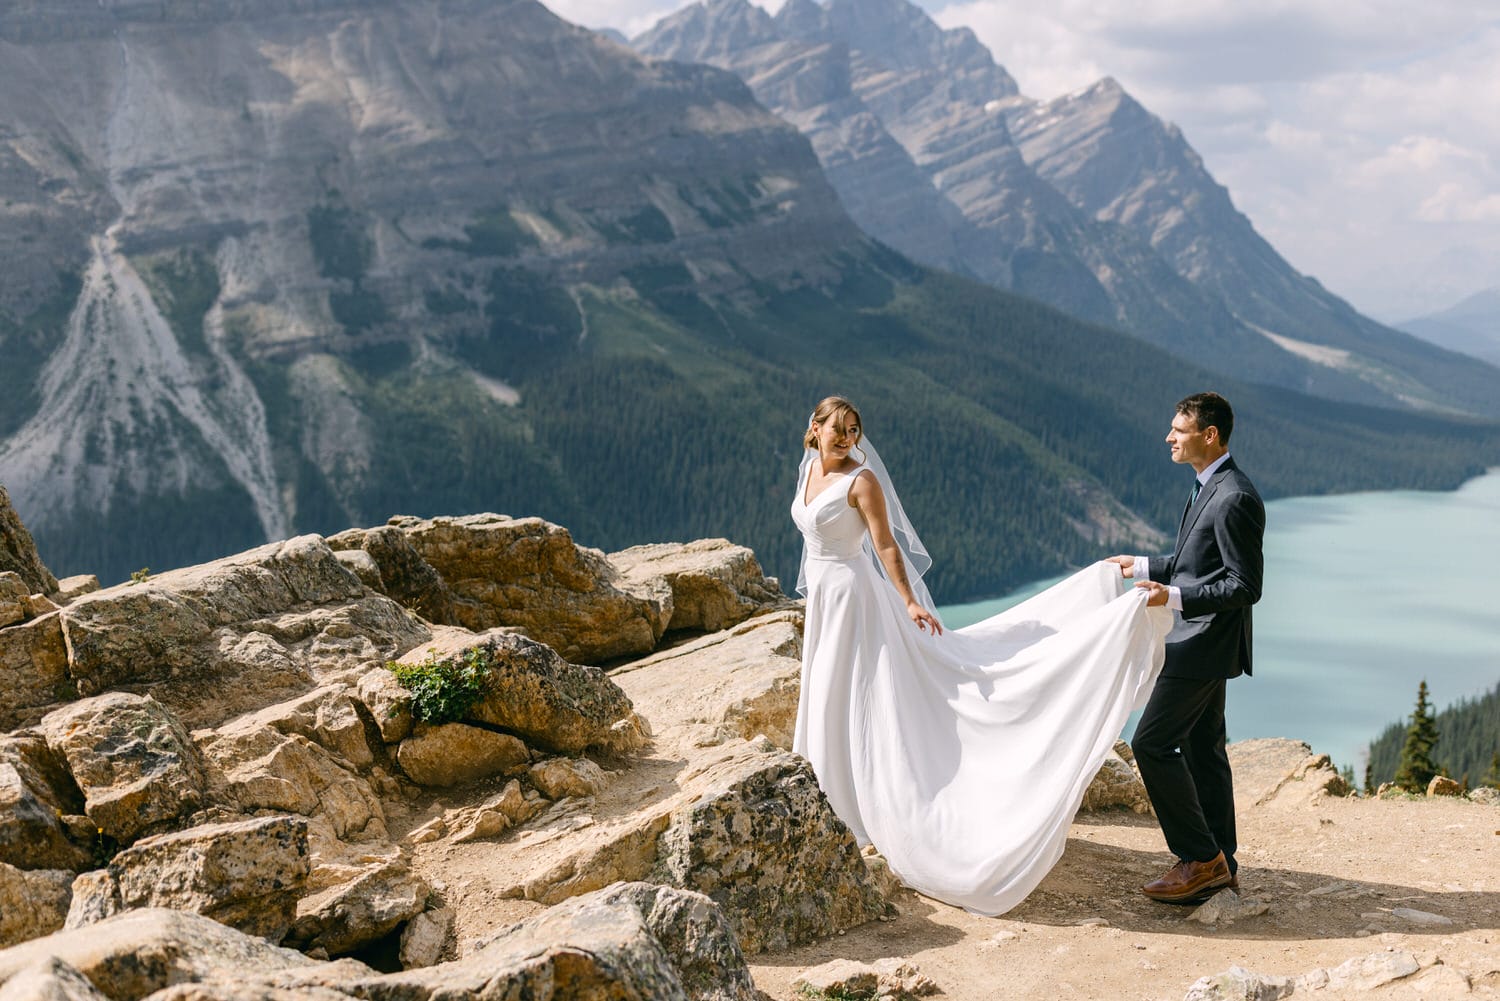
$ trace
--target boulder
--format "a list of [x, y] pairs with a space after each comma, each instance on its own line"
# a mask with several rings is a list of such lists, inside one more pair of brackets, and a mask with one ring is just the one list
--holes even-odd
[[545, 797], [555, 800], [567, 797], [585, 797], [595, 795], [605, 785], [606, 775], [600, 766], [585, 758], [549, 758], [530, 767], [527, 774], [529, 783]]
[[108, 868], [122, 909], [164, 907], [199, 913], [252, 935], [278, 942], [291, 926], [297, 910], [297, 902], [309, 873], [307, 822], [301, 818], [274, 816], [203, 826], [142, 840], [114, 857]]
[[264, 976], [275, 971], [315, 966], [314, 961], [293, 950], [281, 948], [197, 914], [165, 909], [143, 909], [124, 912], [97, 924], [59, 932], [0, 951], [0, 983], [5, 983], [53, 958], [81, 973], [97, 990], [115, 1001], [134, 1001], [172, 984], [200, 981], [212, 975], [240, 971]]
[[418, 553], [401, 529], [388, 525], [367, 530], [352, 529], [327, 538], [328, 545], [336, 552], [357, 550], [367, 555], [377, 569], [378, 583], [372, 586], [431, 623], [458, 624], [455, 612], [454, 596], [443, 576]]
[[363, 703], [356, 698], [353, 687], [343, 684], [334, 684], [320, 687], [302, 696], [272, 705], [241, 718], [236, 723], [243, 728], [268, 726], [285, 735], [301, 735], [327, 751], [341, 764], [356, 770], [367, 770], [375, 760], [366, 726]]
[[1260, 738], [1233, 743], [1227, 749], [1235, 780], [1235, 796], [1237, 807], [1242, 809], [1252, 805], [1266, 805], [1274, 802], [1300, 808], [1310, 799], [1348, 795], [1352, 790], [1334, 767], [1328, 755], [1314, 753], [1306, 742], [1280, 738]]
[[49, 594], [58, 590], [58, 581], [43, 563], [38, 553], [33, 539], [11, 504], [8, 493], [0, 485], [0, 572], [14, 572], [25, 585], [27, 594], [36, 593]]
[[476, 636], [449, 631], [438, 634], [430, 644], [412, 649], [400, 659], [404, 663], [418, 663], [429, 657], [460, 657], [470, 649], [480, 648], [490, 668], [484, 694], [468, 713], [468, 720], [515, 734], [533, 746], [573, 756], [592, 749], [621, 753], [643, 746], [646, 731], [625, 694], [601, 669], [569, 663], [547, 646], [522, 636], [496, 631]]
[[1124, 808], [1139, 814], [1151, 813], [1151, 804], [1143, 783], [1131, 764], [1115, 750], [1108, 754], [1084, 794], [1080, 809], [1084, 811]]
[[63, 927], [69, 930], [100, 922], [119, 913], [125, 909], [120, 899], [119, 885], [113, 873], [107, 868], [79, 874], [73, 881], [71, 888], [71, 902]]
[[612, 671], [610, 676], [637, 706], [649, 705], [653, 727], [659, 731], [658, 746], [670, 742], [680, 754], [689, 755], [692, 749], [763, 735], [778, 748], [791, 750], [800, 689], [802, 613], [798, 608], [759, 615], [733, 627], [662, 650]]
[[1379, 952], [1353, 958], [1327, 970], [1326, 990], [1334, 991], [1368, 991], [1412, 975], [1420, 970], [1420, 965], [1414, 955], [1407, 951]]
[[714, 632], [733, 626], [762, 610], [790, 603], [774, 578], [766, 578], [752, 550], [723, 539], [705, 539], [683, 544], [641, 545], [608, 555], [609, 561], [625, 582], [639, 590], [651, 590], [659, 583], [669, 602], [668, 630], [696, 630]]
[[0, 989], [0, 1001], [106, 1001], [105, 995], [101, 994], [88, 979], [67, 963], [55, 957], [47, 957], [14, 975]]
[[523, 741], [509, 734], [460, 723], [452, 723], [438, 726], [418, 725], [411, 735], [400, 743], [396, 756], [399, 766], [412, 781], [422, 786], [443, 787], [465, 784], [499, 774], [513, 774], [524, 770], [529, 760], [529, 753]]
[[0, 861], [23, 868], [80, 870], [90, 864], [92, 842], [79, 843], [72, 835], [64, 818], [83, 812], [83, 797], [62, 762], [39, 735], [19, 734], [0, 738]]
[[49, 596], [60, 605], [65, 605], [83, 595], [100, 590], [100, 583], [97, 576], [92, 574], [70, 576], [60, 580], [56, 591]]
[[676, 811], [659, 838], [653, 880], [703, 893], [718, 903], [735, 927], [741, 947], [748, 953], [782, 949], [864, 923], [886, 914], [886, 903], [867, 870], [852, 834], [831, 810], [807, 761], [788, 752], [761, 754], [762, 761], [741, 759], [722, 772], [714, 790]]
[[1462, 785], [1457, 781], [1447, 776], [1437, 775], [1429, 782], [1425, 793], [1429, 797], [1445, 796], [1452, 797], [1462, 796], [1464, 792]]
[[0, 690], [6, 693], [4, 700], [0, 700], [0, 729], [9, 730], [36, 723], [48, 708], [78, 696], [68, 668], [68, 654], [62, 626], [61, 613], [52, 613], [0, 630]]
[[521, 628], [528, 637], [550, 646], [569, 661], [590, 664], [652, 650], [667, 624], [660, 600], [649, 592], [631, 588], [600, 551], [576, 546], [567, 530], [537, 518], [516, 519], [496, 514], [480, 514], [457, 518], [392, 518], [390, 524], [400, 529], [420, 557], [440, 575], [453, 595], [453, 623], [477, 632], [505, 626]]
[[1187, 919], [1209, 926], [1228, 925], [1237, 921], [1266, 914], [1271, 910], [1268, 902], [1243, 897], [1237, 892], [1230, 889], [1215, 894], [1204, 903], [1194, 909]]
[[334, 673], [375, 666], [431, 636], [425, 625], [388, 598], [368, 591], [317, 536], [305, 536], [257, 548], [216, 562], [160, 574], [143, 583], [121, 585], [79, 597], [59, 613], [68, 645], [70, 677], [83, 695], [129, 686], [146, 688], [193, 726], [212, 726], [267, 704], [300, 695]]
[[68, 914], [74, 873], [66, 870], [22, 870], [8, 864], [0, 863], [0, 948], [50, 934], [62, 928]]
[[1264, 975], [1233, 965], [1225, 972], [1203, 977], [1191, 985], [1183, 1001], [1277, 1001], [1294, 993], [1296, 985], [1290, 978]]
[[1488, 786], [1481, 786], [1471, 790], [1468, 794], [1468, 798], [1473, 802], [1485, 805], [1500, 805], [1500, 788]]
[[353, 878], [303, 898], [297, 905], [297, 918], [285, 942], [305, 951], [321, 949], [330, 956], [343, 955], [381, 938], [426, 909], [431, 889], [423, 879], [411, 872], [405, 859], [395, 858], [372, 865]]
[[206, 782], [198, 752], [177, 719], [151, 697], [114, 692], [84, 700], [46, 715], [40, 726], [49, 748], [63, 759], [84, 796], [84, 811], [102, 833], [125, 845], [142, 835], [171, 827], [203, 805]]
[[[247, 813], [268, 810], [326, 819], [330, 837], [347, 840], [384, 840], [387, 836], [384, 809], [369, 780], [329, 750], [300, 733], [284, 733], [257, 715], [233, 721], [216, 730], [193, 733], [202, 756], [213, 799]], [[310, 830], [314, 860], [330, 851], [317, 826]]]

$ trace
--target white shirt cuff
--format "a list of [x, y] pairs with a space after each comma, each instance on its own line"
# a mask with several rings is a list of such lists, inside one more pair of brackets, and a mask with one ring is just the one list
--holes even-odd
[[1167, 607], [1172, 610], [1181, 612], [1183, 607], [1181, 589], [1175, 585], [1168, 588], [1169, 594], [1167, 602]]
[[1149, 580], [1149, 557], [1135, 556], [1132, 571], [1132, 578], [1135, 580]]

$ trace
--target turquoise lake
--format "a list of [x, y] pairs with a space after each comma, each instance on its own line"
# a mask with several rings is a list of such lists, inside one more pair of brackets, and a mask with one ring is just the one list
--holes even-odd
[[[1500, 470], [1496, 469], [1453, 492], [1394, 491], [1278, 500], [1267, 503], [1266, 568], [1263, 597], [1254, 612], [1254, 676], [1229, 682], [1227, 716], [1230, 741], [1275, 735], [1301, 739], [1361, 776], [1368, 743], [1389, 724], [1410, 716], [1419, 682], [1425, 679], [1437, 708], [1492, 690], [1500, 679]], [[942, 608], [944, 621], [955, 629], [1003, 610], [1054, 582], [1041, 581], [1000, 599]]]

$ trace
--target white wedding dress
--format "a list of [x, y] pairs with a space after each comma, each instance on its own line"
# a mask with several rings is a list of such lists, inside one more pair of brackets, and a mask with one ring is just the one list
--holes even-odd
[[1061, 857], [1070, 823], [1090, 782], [1133, 710], [1144, 704], [1161, 666], [1171, 612], [1146, 606], [1146, 593], [1131, 588], [1114, 563], [1097, 563], [1008, 611], [965, 628], [936, 635], [918, 629], [906, 613], [904, 601], [875, 564], [862, 517], [847, 501], [856, 470], [805, 503], [806, 473], [800, 480], [791, 513], [805, 540], [806, 606], [802, 677], [793, 750], [809, 760], [834, 810], [862, 844], [873, 843], [903, 883], [930, 896], [984, 915], [1002, 914], [1022, 901]]

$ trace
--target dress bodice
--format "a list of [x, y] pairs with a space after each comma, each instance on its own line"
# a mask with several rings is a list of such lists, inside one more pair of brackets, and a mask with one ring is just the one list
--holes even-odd
[[797, 493], [792, 506], [792, 516], [806, 542], [806, 552], [809, 559], [850, 560], [860, 555], [866, 531], [865, 523], [858, 510], [849, 504], [848, 496], [855, 477], [866, 467], [862, 465], [846, 474], [842, 474], [842, 480], [827, 487], [808, 503], [803, 503], [812, 467], [798, 482]]

